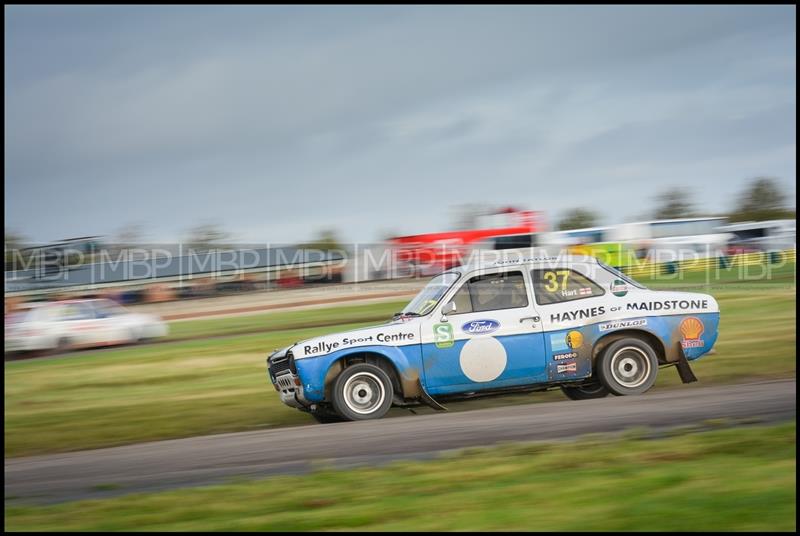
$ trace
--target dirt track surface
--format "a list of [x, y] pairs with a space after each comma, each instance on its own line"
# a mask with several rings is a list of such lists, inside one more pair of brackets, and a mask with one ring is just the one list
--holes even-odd
[[5, 495], [17, 501], [51, 502], [212, 483], [240, 476], [257, 477], [275, 474], [302, 473], [312, 469], [315, 461], [332, 460], [338, 466], [381, 463], [387, 460], [431, 457], [438, 451], [500, 442], [562, 439], [588, 433], [615, 432], [631, 426], [670, 427], [699, 423], [705, 420], [725, 418], [776, 421], [796, 418], [796, 383], [794, 379], [714, 387], [685, 386], [635, 397], [609, 397], [601, 400], [557, 402], [514, 406], [455, 413], [443, 413], [391, 418], [375, 421], [315, 425], [198, 437], [63, 454], [9, 459], [5, 460]]

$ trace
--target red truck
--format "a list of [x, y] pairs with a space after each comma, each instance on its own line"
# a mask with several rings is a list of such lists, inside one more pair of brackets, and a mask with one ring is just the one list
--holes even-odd
[[462, 264], [464, 257], [480, 242], [493, 237], [540, 232], [544, 230], [543, 220], [540, 212], [517, 209], [513, 207], [506, 207], [491, 213], [486, 227], [397, 237], [388, 240], [395, 249], [395, 259], [399, 265], [407, 265], [414, 276], [427, 276]]

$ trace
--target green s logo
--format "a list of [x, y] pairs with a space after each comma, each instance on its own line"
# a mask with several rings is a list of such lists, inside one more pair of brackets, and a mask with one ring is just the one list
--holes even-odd
[[434, 338], [435, 346], [438, 348], [448, 348], [454, 345], [453, 327], [448, 323], [440, 323], [433, 326]]

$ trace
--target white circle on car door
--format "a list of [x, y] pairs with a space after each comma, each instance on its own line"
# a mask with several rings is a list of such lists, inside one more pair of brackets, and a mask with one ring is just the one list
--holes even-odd
[[462, 371], [469, 379], [475, 382], [487, 382], [498, 378], [506, 368], [507, 356], [505, 349], [500, 341], [493, 337], [479, 337], [468, 341], [461, 350], [459, 360]]

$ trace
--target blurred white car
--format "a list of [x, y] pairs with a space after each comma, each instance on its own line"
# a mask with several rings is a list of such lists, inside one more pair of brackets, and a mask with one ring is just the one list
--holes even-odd
[[143, 340], [165, 336], [168, 332], [168, 327], [158, 316], [148, 314], [132, 313], [109, 299], [91, 299], [87, 300], [72, 300], [31, 304], [29, 310], [16, 313], [6, 319], [5, 352], [14, 352], [50, 350], [64, 351], [72, 349], [133, 343]]

